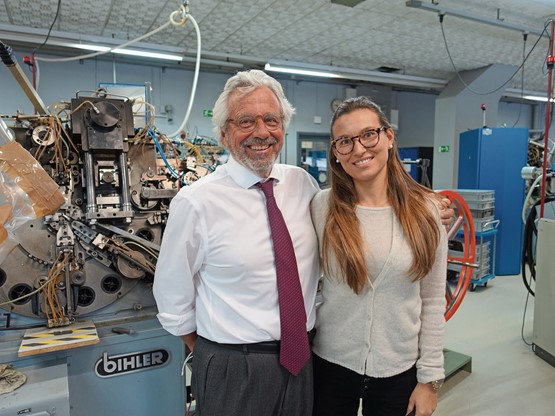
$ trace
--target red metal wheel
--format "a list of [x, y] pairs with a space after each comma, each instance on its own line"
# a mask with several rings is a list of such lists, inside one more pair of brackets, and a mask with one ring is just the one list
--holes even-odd
[[457, 240], [461, 239], [461, 232], [463, 244], [461, 257], [452, 256], [453, 250], [448, 254], [448, 264], [456, 264], [461, 266], [458, 280], [453, 291], [448, 283], [446, 286], [446, 304], [445, 318], [447, 322], [450, 319], [459, 307], [470, 285], [473, 271], [477, 266], [475, 263], [476, 239], [474, 225], [470, 209], [461, 195], [453, 191], [445, 190], [439, 193], [451, 201], [451, 206], [455, 212], [455, 218], [448, 230], [448, 237], [451, 247], [451, 242], [457, 235]]

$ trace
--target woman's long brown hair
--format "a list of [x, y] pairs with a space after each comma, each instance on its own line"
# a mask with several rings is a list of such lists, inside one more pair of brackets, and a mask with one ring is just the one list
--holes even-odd
[[[323, 242], [323, 257], [324, 269], [329, 275], [331, 270], [330, 253], [334, 254], [339, 266], [339, 271], [342, 277], [355, 293], [359, 294], [368, 283], [368, 272], [364, 255], [366, 249], [356, 214], [357, 195], [353, 180], [336, 161], [335, 154], [331, 150], [327, 161], [331, 171], [331, 187], [329, 205], [330, 209], [325, 224]], [[399, 221], [411, 248], [413, 261], [408, 274], [418, 281], [430, 272], [435, 260], [435, 255], [440, 239], [440, 232], [436, 218], [429, 205], [431, 190], [417, 183], [404, 169], [395, 140], [393, 140], [393, 146], [389, 151], [387, 166], [387, 197]], [[369, 109], [377, 115], [382, 127], [392, 128], [381, 108], [367, 97], [356, 97], [343, 102], [333, 115], [331, 125], [332, 129], [338, 118], [359, 109]]]

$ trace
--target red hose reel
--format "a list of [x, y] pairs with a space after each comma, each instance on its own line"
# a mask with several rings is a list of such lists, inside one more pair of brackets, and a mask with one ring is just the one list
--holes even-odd
[[446, 303], [445, 320], [448, 321], [456, 311], [460, 305], [471, 283], [473, 269], [477, 267], [475, 263], [476, 244], [476, 240], [474, 224], [471, 212], [463, 197], [454, 191], [446, 190], [438, 192], [451, 201], [451, 207], [455, 212], [455, 218], [448, 230], [448, 237], [451, 247], [451, 242], [456, 236], [458, 240], [462, 240], [462, 256], [452, 256], [453, 250], [448, 254], [448, 264], [455, 264], [461, 266], [458, 279], [455, 288], [451, 289], [449, 282], [446, 286]]

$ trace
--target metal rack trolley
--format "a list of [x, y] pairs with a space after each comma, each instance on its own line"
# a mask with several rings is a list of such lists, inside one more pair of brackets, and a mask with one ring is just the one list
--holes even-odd
[[[471, 279], [470, 291], [475, 291], [477, 286], [487, 287], [488, 280], [495, 278], [495, 263], [496, 247], [497, 227], [499, 226], [500, 220], [492, 220], [484, 223], [486, 231], [476, 231], [475, 234], [478, 241], [479, 238], [479, 245], [477, 242], [477, 252], [479, 246], [480, 248], [479, 261], [475, 261], [481, 266], [477, 269], [480, 277]], [[489, 241], [492, 247], [491, 254], [483, 248], [490, 247], [483, 242]]]
[[[474, 271], [469, 287], [470, 291], [475, 291], [477, 286], [482, 286], [486, 287], [489, 280], [495, 277], [496, 239], [500, 220], [494, 218], [495, 202], [495, 190], [458, 189], [454, 191], [458, 193], [465, 199], [473, 218], [476, 241], [476, 251], [475, 262], [478, 266]], [[458, 272], [460, 267], [455, 265], [450, 265], [451, 272]], [[456, 238], [462, 238], [462, 235], [457, 234]], [[454, 251], [459, 248], [453, 247]]]

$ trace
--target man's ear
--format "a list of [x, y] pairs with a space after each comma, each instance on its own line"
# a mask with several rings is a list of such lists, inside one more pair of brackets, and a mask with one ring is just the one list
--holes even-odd
[[220, 130], [221, 138], [221, 142], [223, 146], [225, 149], [229, 149], [227, 140], [227, 136], [224, 130], [222, 129]]

